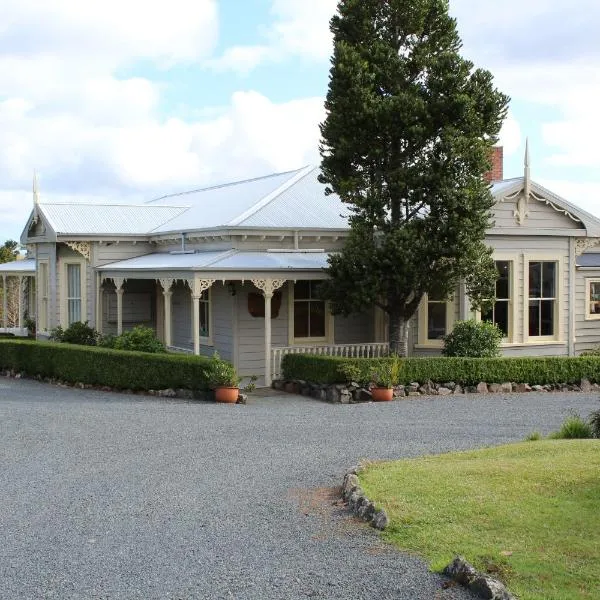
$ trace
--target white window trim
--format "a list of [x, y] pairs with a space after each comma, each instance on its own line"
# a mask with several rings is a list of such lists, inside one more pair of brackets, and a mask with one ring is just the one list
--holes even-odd
[[[47, 332], [49, 329], [49, 298], [50, 286], [49, 259], [44, 259], [42, 260], [38, 260], [37, 275], [41, 277], [41, 266], [45, 265], [45, 281], [37, 284], [36, 287], [37, 303], [38, 305], [36, 309], [37, 327], [40, 332]], [[45, 323], [41, 322], [42, 317], [45, 318]], [[45, 311], [44, 308], [44, 301], [45, 303]]]
[[[513, 346], [517, 343], [518, 325], [518, 309], [519, 289], [518, 285], [519, 277], [518, 269], [520, 264], [518, 253], [498, 253], [494, 252], [492, 257], [494, 261], [502, 261], [511, 263], [511, 272], [510, 291], [511, 297], [509, 300], [509, 332], [508, 337], [504, 338], [501, 343], [501, 347], [508, 347]], [[481, 311], [477, 310], [475, 314], [475, 321], [481, 321]]]
[[[428, 295], [424, 294], [418, 309], [418, 343], [416, 346], [417, 349], [436, 348], [441, 348], [445, 345], [443, 340], [431, 340], [427, 338], [428, 328]], [[446, 301], [446, 336], [450, 333], [454, 327], [455, 319], [457, 297], [454, 293], [451, 298]]]
[[[208, 317], [209, 327], [209, 336], [207, 337], [200, 335], [200, 345], [203, 346], [214, 347], [213, 335], [214, 337], [214, 316], [212, 292], [212, 286], [207, 289], [209, 318]], [[201, 298], [199, 305], [201, 306], [203, 302]], [[200, 323], [200, 315], [198, 315], [198, 323]]]
[[60, 286], [60, 312], [61, 326], [64, 328], [68, 327], [68, 304], [67, 299], [68, 295], [67, 268], [68, 265], [80, 265], [81, 273], [81, 312], [82, 322], [88, 321], [87, 304], [87, 262], [85, 258], [78, 259], [77, 257], [59, 258]]
[[297, 338], [294, 337], [294, 296], [295, 282], [292, 281], [287, 284], [288, 292], [288, 342], [290, 346], [316, 346], [326, 344], [332, 344], [334, 335], [334, 318], [330, 310], [330, 304], [327, 300], [325, 303], [325, 337]]
[[[565, 263], [565, 258], [553, 253], [539, 253], [531, 254], [523, 253], [523, 335], [524, 343], [533, 344], [547, 342], [564, 342], [564, 326], [563, 303]], [[547, 262], [555, 262], [557, 266], [556, 277], [557, 276], [555, 298], [555, 334], [551, 336], [529, 336], [529, 263], [538, 261]]]
[[600, 278], [596, 277], [597, 278], [585, 278], [585, 291], [586, 295], [585, 300], [585, 320], [600, 320], [600, 313], [593, 314], [590, 312], [591, 302], [590, 298], [591, 292], [591, 283], [600, 283]]

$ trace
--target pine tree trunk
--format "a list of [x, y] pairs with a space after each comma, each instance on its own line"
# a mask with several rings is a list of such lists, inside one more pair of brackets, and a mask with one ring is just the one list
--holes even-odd
[[389, 331], [390, 353], [403, 357], [408, 356], [408, 343], [409, 323], [403, 315], [391, 313], [389, 316]]

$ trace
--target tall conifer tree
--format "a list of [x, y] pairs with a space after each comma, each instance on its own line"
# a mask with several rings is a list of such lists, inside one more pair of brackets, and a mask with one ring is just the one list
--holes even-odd
[[389, 336], [392, 352], [406, 356], [408, 340], [408, 323], [426, 293], [438, 299], [449, 298], [462, 280], [475, 306], [493, 297], [496, 275], [490, 249], [483, 242], [494, 202], [484, 174], [490, 167], [490, 155], [507, 112], [508, 98], [494, 88], [492, 74], [475, 67], [459, 53], [462, 45], [454, 19], [449, 16], [447, 0], [341, 0], [330, 27], [334, 35], [334, 51], [326, 104], [327, 118], [321, 126], [321, 181], [327, 185], [327, 191], [337, 193], [350, 209], [351, 234], [342, 252], [331, 256], [328, 271], [332, 279], [324, 288], [335, 314], [351, 314], [375, 303], [389, 316]]

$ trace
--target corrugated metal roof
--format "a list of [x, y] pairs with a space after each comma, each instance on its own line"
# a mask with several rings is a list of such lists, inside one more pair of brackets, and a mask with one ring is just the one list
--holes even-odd
[[159, 225], [154, 229], [153, 233], [159, 233], [187, 231], [195, 229], [205, 229], [229, 225], [241, 217], [291, 183], [304, 169], [297, 170], [268, 176], [204, 189], [196, 190], [162, 198], [152, 201], [145, 206], [171, 205], [175, 204], [188, 206], [186, 212], [166, 223]]
[[268, 203], [243, 220], [239, 222], [239, 226], [258, 227], [324, 229], [344, 229], [348, 227], [348, 208], [336, 194], [325, 195], [325, 186], [318, 181], [319, 167], [309, 169], [295, 184], [285, 189]]
[[25, 259], [21, 260], [18, 260], [6, 263], [0, 263], [0, 274], [8, 274], [31, 273], [35, 273], [36, 269], [36, 259]]
[[328, 253], [322, 252], [251, 252], [231, 250], [218, 252], [202, 252], [191, 254], [156, 253], [104, 265], [98, 269], [104, 271], [156, 271], [167, 270], [176, 271], [180, 270], [219, 271], [241, 271], [321, 270], [327, 266]]
[[576, 261], [577, 267], [590, 268], [600, 268], [600, 253], [596, 253], [590, 252], [577, 257]]
[[158, 226], [174, 218], [185, 211], [186, 207], [164, 206], [96, 204], [52, 204], [40, 203], [40, 209], [57, 235], [74, 234], [88, 234], [95, 235], [110, 234], [125, 235], [146, 234]]

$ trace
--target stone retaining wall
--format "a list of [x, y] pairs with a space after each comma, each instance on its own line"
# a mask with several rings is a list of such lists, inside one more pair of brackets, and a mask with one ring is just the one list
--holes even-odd
[[[485, 394], [490, 393], [562, 392], [588, 392], [600, 390], [600, 385], [591, 383], [584, 379], [578, 385], [566, 384], [531, 385], [523, 383], [506, 382], [502, 384], [481, 382], [476, 386], [468, 386], [464, 387], [454, 382], [440, 384], [429, 381], [424, 383], [415, 382], [405, 386], [398, 386], [394, 388], [394, 398], [399, 399], [407, 397], [413, 397], [437, 395], [453, 395], [469, 393]], [[299, 380], [289, 381], [277, 380], [271, 385], [274, 389], [291, 393], [307, 396], [328, 402], [346, 404], [368, 402], [373, 401], [370, 389], [357, 383], [343, 384], [320, 384]]]

